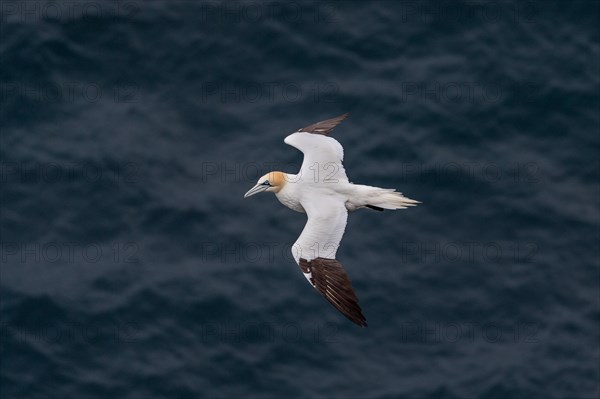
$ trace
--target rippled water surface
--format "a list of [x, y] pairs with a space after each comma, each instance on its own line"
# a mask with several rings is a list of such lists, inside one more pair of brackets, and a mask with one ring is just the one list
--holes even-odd
[[[7, 1], [0, 3], [1, 164], [0, 391], [1, 398], [271, 398], [294, 397], [345, 398], [597, 398], [600, 394], [599, 150], [600, 68], [599, 3], [592, 1], [550, 2], [262, 2], [128, 1], [111, 2]], [[286, 135], [305, 125], [346, 112], [351, 115], [333, 134], [345, 146], [345, 166], [351, 181], [394, 188], [424, 203], [417, 208], [394, 212], [361, 211], [351, 214], [338, 256], [351, 277], [370, 327], [361, 330], [340, 315], [307, 284], [288, 251], [303, 227], [306, 217], [281, 206], [271, 194], [241, 198], [259, 176], [272, 169], [296, 172], [302, 154], [282, 142]]]

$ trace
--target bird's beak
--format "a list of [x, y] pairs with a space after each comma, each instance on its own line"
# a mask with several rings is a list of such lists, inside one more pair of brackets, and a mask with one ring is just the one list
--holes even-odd
[[264, 191], [270, 187], [268, 185], [264, 185], [260, 184], [258, 185], [256, 185], [247, 192], [244, 196], [244, 198], [246, 198], [253, 195]]

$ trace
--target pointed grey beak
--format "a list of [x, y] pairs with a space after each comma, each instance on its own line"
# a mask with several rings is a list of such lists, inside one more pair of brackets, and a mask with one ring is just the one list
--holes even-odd
[[246, 198], [253, 195], [264, 191], [268, 189], [269, 187], [268, 185], [264, 185], [260, 184], [261, 185], [257, 185], [250, 189], [244, 196], [244, 198]]

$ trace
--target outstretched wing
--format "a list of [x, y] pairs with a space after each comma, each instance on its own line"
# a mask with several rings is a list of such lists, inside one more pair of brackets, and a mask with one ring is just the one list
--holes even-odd
[[[312, 182], [317, 183], [335, 183], [348, 181], [344, 168], [342, 164], [344, 153], [342, 145], [335, 139], [322, 134], [317, 134], [305, 132], [301, 128], [300, 131], [287, 136], [283, 142], [294, 147], [304, 153], [304, 157], [300, 172], [300, 176], [303, 181], [308, 183]], [[329, 121], [324, 121], [308, 127], [307, 129]], [[329, 131], [334, 128], [332, 126]]]
[[335, 258], [339, 244], [344, 233], [347, 220], [347, 212], [343, 197], [317, 195], [318, 198], [308, 196], [302, 201], [302, 205], [306, 211], [308, 218], [306, 225], [292, 249], [294, 257], [308, 281], [339, 311], [352, 321], [361, 326], [366, 326], [366, 320], [359, 305], [350, 280], [342, 266]]
[[305, 275], [311, 275], [310, 282], [334, 307], [350, 320], [361, 327], [367, 326], [366, 320], [359, 305], [350, 280], [342, 266], [336, 259], [317, 258], [312, 261], [301, 259], [299, 266]]
[[346, 113], [337, 117], [322, 121], [316, 123], [300, 129], [299, 128], [298, 132], [305, 132], [315, 134], [325, 135], [326, 136], [330, 134], [333, 129], [345, 119], [350, 115]]
[[301, 201], [301, 204], [305, 210], [308, 217], [307, 223], [292, 249], [294, 257], [298, 264], [301, 258], [310, 261], [317, 258], [335, 259], [338, 248], [346, 227], [347, 219], [347, 211], [345, 207], [345, 201], [343, 197], [332, 194], [326, 194], [312, 188], [307, 188], [307, 193]]

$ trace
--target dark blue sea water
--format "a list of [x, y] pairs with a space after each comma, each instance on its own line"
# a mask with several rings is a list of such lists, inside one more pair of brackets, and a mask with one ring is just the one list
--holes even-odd
[[[301, 2], [140, 1], [1, 1], [0, 6], [0, 206], [0, 395], [1, 399], [100, 398], [133, 399], [168, 398], [598, 398], [600, 394], [600, 30], [599, 1]], [[285, 208], [270, 194], [241, 198], [260, 176], [272, 169], [295, 173], [303, 159], [301, 153], [283, 143], [284, 136], [306, 125], [346, 112], [351, 115], [333, 134], [345, 147], [345, 167], [352, 182], [394, 188], [424, 203], [414, 209], [382, 213], [364, 210], [351, 214], [338, 256], [350, 275], [370, 327], [361, 329], [344, 318], [308, 285], [288, 252], [305, 223], [305, 216]]]

